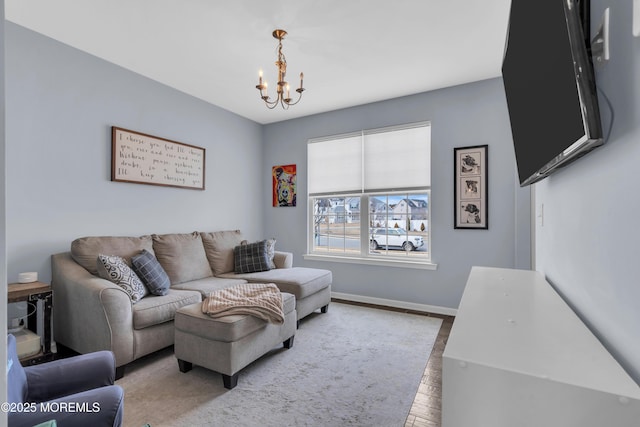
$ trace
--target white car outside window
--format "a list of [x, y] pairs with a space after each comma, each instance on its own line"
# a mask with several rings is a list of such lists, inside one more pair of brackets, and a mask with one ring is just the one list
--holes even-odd
[[372, 230], [370, 241], [370, 246], [371, 250], [375, 250], [381, 248], [381, 247], [389, 249], [394, 248], [400, 248], [408, 252], [418, 249], [424, 245], [423, 237], [418, 235], [407, 233], [406, 230], [399, 228], [381, 228]]

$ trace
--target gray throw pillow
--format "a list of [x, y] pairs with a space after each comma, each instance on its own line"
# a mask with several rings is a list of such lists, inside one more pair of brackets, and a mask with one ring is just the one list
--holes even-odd
[[170, 286], [170, 281], [169, 277], [154, 255], [145, 249], [141, 253], [136, 255], [131, 258], [133, 269], [152, 294], [160, 296], [165, 295], [168, 293]]
[[267, 248], [267, 240], [263, 240], [261, 241], [249, 244], [239, 245], [234, 248], [234, 269], [235, 273], [249, 273], [256, 272], [271, 270], [269, 256]]
[[108, 280], [124, 289], [129, 296], [133, 304], [141, 300], [144, 296], [148, 295], [148, 291], [142, 282], [132, 269], [127, 264], [123, 258], [119, 256], [110, 256], [99, 253], [97, 261], [97, 272], [101, 278]]

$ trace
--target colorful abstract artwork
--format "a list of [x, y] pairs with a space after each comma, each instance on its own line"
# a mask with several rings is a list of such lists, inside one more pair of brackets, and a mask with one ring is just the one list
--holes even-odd
[[273, 166], [272, 171], [273, 199], [273, 206], [277, 207], [296, 206], [296, 164], [289, 165]]

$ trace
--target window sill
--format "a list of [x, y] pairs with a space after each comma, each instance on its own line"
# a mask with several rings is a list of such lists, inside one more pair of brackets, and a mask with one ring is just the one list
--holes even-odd
[[437, 270], [437, 264], [430, 262], [417, 262], [402, 260], [398, 260], [386, 258], [374, 258], [352, 257], [328, 255], [310, 254], [304, 254], [303, 258], [307, 260], [328, 262], [349, 263], [391, 267], [408, 268], [428, 270]]

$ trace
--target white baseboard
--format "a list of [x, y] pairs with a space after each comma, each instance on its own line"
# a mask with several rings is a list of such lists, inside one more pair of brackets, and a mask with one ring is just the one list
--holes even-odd
[[332, 298], [349, 301], [397, 308], [417, 311], [422, 312], [453, 316], [457, 315], [457, 309], [445, 307], [421, 304], [402, 301], [385, 299], [358, 295], [335, 292], [331, 292]]

